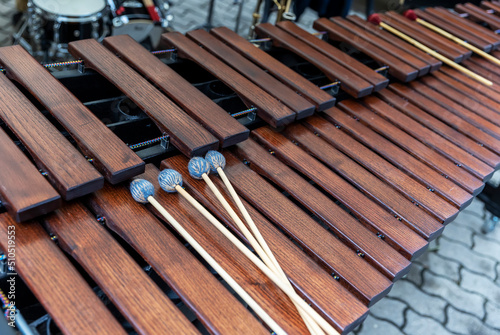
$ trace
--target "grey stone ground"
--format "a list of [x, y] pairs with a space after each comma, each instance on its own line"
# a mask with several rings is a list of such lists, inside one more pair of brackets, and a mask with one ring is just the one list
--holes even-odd
[[[487, 216], [482, 202], [476, 200], [461, 213], [457, 219], [446, 227], [442, 236], [432, 243], [428, 252], [414, 262], [413, 268], [407, 277], [397, 282], [388, 296], [371, 308], [371, 313], [361, 327], [354, 332], [357, 335], [445, 335], [452, 334], [479, 335], [500, 334], [500, 228], [485, 236], [480, 229]], [[206, 22], [209, 0], [204, 0], [172, 0], [174, 20], [172, 28], [184, 32], [194, 29]], [[230, 0], [215, 0], [214, 26], [224, 25], [234, 29], [239, 6]], [[12, 12], [14, 0], [0, 0], [0, 45], [6, 45], [9, 39], [6, 35], [11, 31], [5, 16]], [[247, 36], [256, 0], [245, 0], [241, 20], [239, 32], [242, 36]], [[316, 17], [313, 11], [307, 10], [299, 23], [304, 28], [312, 31], [312, 23]], [[500, 179], [500, 175], [496, 174], [496, 179]]]

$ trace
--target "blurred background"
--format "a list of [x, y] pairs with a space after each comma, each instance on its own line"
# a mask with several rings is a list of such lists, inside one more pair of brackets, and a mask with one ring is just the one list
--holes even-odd
[[311, 30], [312, 22], [318, 17], [344, 16], [354, 14], [366, 17], [368, 13], [392, 10], [401, 12], [406, 9], [421, 6], [436, 5], [452, 7], [457, 1], [397, 0], [297, 0], [293, 1], [279, 0], [147, 0], [88, 0], [84, 1], [64, 0], [0, 0], [0, 45], [21, 44], [42, 62], [53, 62], [67, 58], [67, 43], [77, 39], [90, 38], [100, 39], [109, 35], [128, 34], [151, 49], [157, 47], [161, 33], [170, 30], [184, 32], [198, 28], [206, 28], [223, 25], [231, 28], [243, 36], [249, 36], [250, 27], [257, 22], [275, 22], [278, 15], [277, 3], [286, 7], [285, 13], [293, 16], [284, 18], [297, 22], [304, 28]]
[[[359, 335], [396, 334], [427, 335], [443, 335], [450, 334], [477, 335], [500, 334], [500, 229], [490, 231], [498, 219], [485, 209], [485, 204], [477, 198], [457, 219], [446, 228], [443, 235], [433, 242], [425, 255], [416, 260], [409, 275], [396, 283], [390, 294], [372, 308], [370, 317], [354, 332]], [[40, 62], [46, 63], [71, 59], [66, 46], [71, 41], [86, 38], [95, 38], [100, 40], [109, 35], [128, 34], [148, 48], [157, 49], [161, 33], [172, 30], [184, 32], [199, 28], [209, 28], [215, 26], [226, 26], [238, 32], [241, 36], [251, 37], [251, 25], [264, 18], [274, 23], [278, 14], [275, 6], [268, 6], [268, 13], [263, 8], [271, 1], [264, 0], [258, 8], [258, 0], [174, 0], [136, 1], [92, 0], [79, 1], [69, 0], [0, 0], [0, 46], [20, 44], [33, 54]], [[301, 27], [312, 32], [312, 22], [320, 16], [329, 16], [355, 14], [365, 18], [367, 13], [391, 10], [402, 11], [410, 7], [427, 6], [438, 6], [453, 7], [454, 1], [405, 1], [401, 0], [353, 1], [312, 1], [299, 1], [283, 15], [293, 15]], [[492, 183], [498, 185], [500, 177], [497, 173]]]

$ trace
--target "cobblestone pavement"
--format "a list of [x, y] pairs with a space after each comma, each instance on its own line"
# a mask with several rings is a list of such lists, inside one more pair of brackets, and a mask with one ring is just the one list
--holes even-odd
[[484, 210], [484, 204], [477, 199], [460, 214], [457, 219], [448, 225], [441, 236], [429, 246], [429, 251], [415, 261], [410, 273], [403, 279], [395, 283], [391, 293], [370, 309], [371, 313], [359, 329], [353, 332], [357, 335], [397, 335], [401, 334], [416, 335], [441, 335], [454, 334], [477, 335], [500, 334], [500, 228], [486, 235], [481, 232], [482, 225], [489, 216]]
[[5, 46], [11, 44], [11, 37], [13, 32], [12, 17], [15, 12], [15, 0], [0, 0], [0, 46]]
[[[484, 235], [480, 229], [487, 216], [480, 201], [476, 200], [461, 213], [457, 219], [446, 227], [442, 236], [432, 243], [428, 252], [416, 260], [407, 277], [395, 283], [394, 287], [387, 297], [376, 303], [366, 321], [354, 333], [358, 335], [445, 335], [452, 334], [479, 335], [500, 334], [500, 227], [490, 234]], [[172, 28], [184, 32], [200, 27], [206, 20], [209, 0], [174, 0], [172, 4], [174, 19]], [[213, 21], [214, 26], [224, 25], [234, 29], [239, 4], [229, 0], [216, 0]], [[2, 24], [7, 22], [5, 16], [12, 7], [14, 0], [0, 0], [0, 45], [8, 43], [8, 33], [10, 28]], [[239, 32], [243, 36], [247, 36], [256, 0], [246, 0], [243, 7]], [[309, 10], [304, 13], [299, 23], [302, 27], [311, 31], [312, 22], [316, 19], [315, 13]], [[500, 180], [498, 172], [495, 177]]]
[[[214, 11], [212, 23], [213, 26], [226, 26], [234, 30], [236, 25], [236, 18], [238, 14], [240, 3], [243, 3], [240, 25], [238, 31], [239, 34], [246, 37], [248, 34], [252, 19], [252, 14], [255, 9], [257, 0], [241, 0], [237, 1], [227, 0], [214, 0]], [[206, 0], [171, 0], [172, 8], [172, 13], [174, 17], [172, 28], [181, 32], [186, 32], [198, 28], [202, 25], [207, 22], [207, 15], [210, 1]], [[317, 17], [314, 11], [307, 9], [301, 17], [298, 23], [303, 28], [309, 31], [314, 32], [312, 28], [312, 23]], [[271, 17], [271, 22], [274, 22]]]

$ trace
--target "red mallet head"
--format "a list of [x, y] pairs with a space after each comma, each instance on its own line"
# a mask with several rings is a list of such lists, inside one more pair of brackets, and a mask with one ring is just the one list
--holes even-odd
[[377, 13], [373, 13], [375, 14], [371, 14], [367, 19], [367, 21], [375, 25], [380, 25], [380, 24], [382, 21], [380, 17]]
[[416, 13], [412, 10], [411, 9], [406, 11], [405, 11], [403, 15], [410, 20], [415, 21], [416, 21], [418, 17]]

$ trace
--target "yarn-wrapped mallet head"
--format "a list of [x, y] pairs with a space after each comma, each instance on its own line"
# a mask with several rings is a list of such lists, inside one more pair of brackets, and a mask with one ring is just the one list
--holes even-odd
[[142, 203], [149, 203], [148, 199], [150, 196], [154, 196], [155, 188], [154, 190], [154, 185], [150, 182], [146, 180], [142, 179], [136, 179], [131, 182], [130, 187], [130, 191], [132, 196], [135, 201]]
[[380, 17], [377, 13], [374, 13], [369, 16], [368, 15], [367, 21], [373, 24], [379, 26], [382, 21]]
[[224, 156], [220, 152], [212, 150], [209, 150], [205, 156], [205, 160], [209, 163], [211, 170], [215, 173], [219, 172], [216, 170], [219, 168], [224, 169], [226, 164], [226, 160]]
[[207, 176], [210, 172], [210, 166], [209, 164], [204, 158], [200, 157], [194, 157], [189, 161], [188, 165], [188, 169], [189, 173], [193, 178], [198, 179], [202, 179], [203, 174], [207, 174]]
[[182, 175], [178, 172], [176, 170], [170, 169], [166, 169], [162, 171], [161, 171], [158, 177], [158, 181], [161, 188], [165, 191], [169, 193], [173, 193], [177, 192], [176, 190], [176, 186], [180, 186], [182, 187], [183, 180], [182, 179]]
[[410, 10], [405, 11], [403, 15], [410, 20], [415, 21], [419, 18], [418, 17], [414, 10], [408, 9]]

